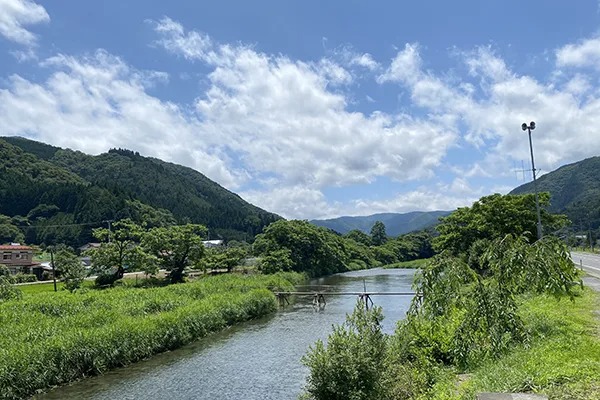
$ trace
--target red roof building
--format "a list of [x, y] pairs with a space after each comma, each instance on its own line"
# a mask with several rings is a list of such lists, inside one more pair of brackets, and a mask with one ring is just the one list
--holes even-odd
[[34, 249], [28, 246], [13, 244], [10, 245], [0, 245], [0, 265], [6, 266], [12, 274], [25, 273], [31, 274], [35, 272], [36, 276], [41, 264], [33, 261]]

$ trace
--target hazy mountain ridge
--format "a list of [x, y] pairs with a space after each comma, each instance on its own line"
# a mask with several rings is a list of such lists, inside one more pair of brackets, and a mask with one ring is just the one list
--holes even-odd
[[368, 234], [376, 221], [380, 221], [384, 223], [386, 227], [386, 231], [389, 236], [395, 236], [425, 229], [436, 225], [441, 217], [449, 215], [451, 211], [436, 211], [426, 212], [417, 211], [406, 213], [380, 213], [367, 216], [344, 216], [332, 219], [312, 220], [310, 222], [318, 226], [326, 227], [342, 234], [345, 234], [350, 231], [356, 229]]

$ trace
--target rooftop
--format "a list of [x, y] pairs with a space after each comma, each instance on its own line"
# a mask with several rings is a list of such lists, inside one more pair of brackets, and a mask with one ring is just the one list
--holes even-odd
[[11, 244], [9, 245], [0, 245], [0, 250], [33, 250], [33, 248], [29, 246], [17, 244]]

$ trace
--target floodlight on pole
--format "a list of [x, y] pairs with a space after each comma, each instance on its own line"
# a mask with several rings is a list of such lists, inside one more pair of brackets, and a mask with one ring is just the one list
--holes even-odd
[[541, 215], [539, 203], [539, 198], [536, 177], [536, 172], [534, 160], [534, 155], [533, 151], [531, 135], [531, 131], [535, 129], [537, 125], [532, 120], [528, 126], [526, 122], [521, 125], [523, 131], [528, 131], [529, 144], [531, 157], [532, 169], [533, 178], [535, 195], [535, 199], [537, 218], [537, 234], [538, 240], [542, 238], [543, 234], [542, 228]]

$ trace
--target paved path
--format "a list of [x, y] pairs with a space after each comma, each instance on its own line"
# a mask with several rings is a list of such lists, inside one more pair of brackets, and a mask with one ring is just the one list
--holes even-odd
[[575, 252], [571, 252], [571, 257], [574, 263], [581, 267], [590, 275], [600, 278], [600, 255], [593, 254], [589, 253]]

